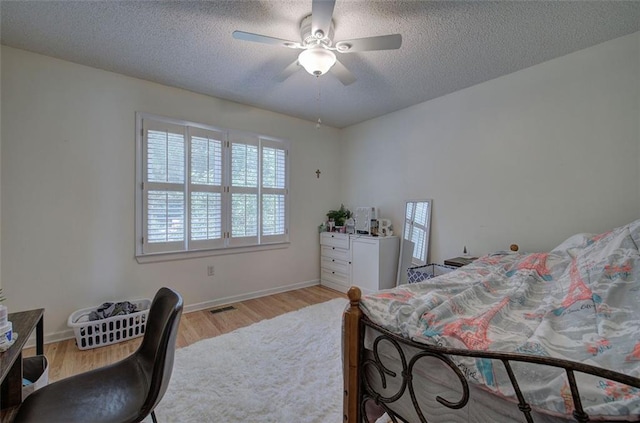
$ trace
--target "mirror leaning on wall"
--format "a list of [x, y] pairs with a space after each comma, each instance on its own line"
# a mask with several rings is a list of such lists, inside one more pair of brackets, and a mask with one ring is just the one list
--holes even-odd
[[411, 267], [428, 265], [428, 254], [432, 200], [430, 199], [424, 199], [420, 200], [406, 200], [403, 230], [401, 236], [400, 251], [398, 267], [397, 285], [407, 284], [407, 269]]

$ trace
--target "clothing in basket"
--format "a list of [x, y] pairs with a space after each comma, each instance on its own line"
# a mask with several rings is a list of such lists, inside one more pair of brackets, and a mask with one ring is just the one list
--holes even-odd
[[104, 303], [94, 311], [89, 314], [89, 320], [94, 321], [116, 316], [130, 314], [138, 311], [136, 305], [128, 301], [114, 303], [108, 302]]

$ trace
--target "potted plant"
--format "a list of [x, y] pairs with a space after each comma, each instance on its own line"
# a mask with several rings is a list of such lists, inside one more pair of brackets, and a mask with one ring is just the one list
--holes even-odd
[[340, 227], [344, 226], [346, 220], [352, 216], [351, 211], [346, 208], [343, 203], [338, 210], [330, 210], [327, 214], [329, 221], [333, 221], [335, 223], [336, 227]]

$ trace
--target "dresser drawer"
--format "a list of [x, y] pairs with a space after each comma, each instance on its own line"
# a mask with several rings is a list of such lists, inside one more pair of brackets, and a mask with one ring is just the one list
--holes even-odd
[[349, 264], [345, 261], [332, 258], [328, 257], [322, 257], [321, 264], [321, 268], [327, 270], [339, 272], [345, 274], [349, 274]]
[[328, 232], [323, 232], [320, 239], [321, 245], [332, 247], [345, 249], [349, 249], [349, 235], [340, 233]]
[[341, 260], [346, 262], [350, 261], [350, 251], [339, 248], [334, 247], [322, 246], [321, 249], [321, 257], [324, 258], [326, 257], [334, 259]]
[[345, 286], [349, 286], [349, 277], [347, 274], [333, 270], [322, 268], [321, 271], [321, 281], [325, 280], [339, 284]]

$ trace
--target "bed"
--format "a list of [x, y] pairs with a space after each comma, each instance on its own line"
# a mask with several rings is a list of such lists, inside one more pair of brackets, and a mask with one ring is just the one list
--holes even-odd
[[571, 237], [549, 252], [531, 253], [500, 252], [485, 256], [457, 270], [417, 284], [408, 284], [362, 297], [357, 286], [348, 292], [350, 303], [343, 316], [344, 356], [344, 422], [487, 422], [640, 421], [640, 225], [638, 221], [603, 234], [579, 234]]

